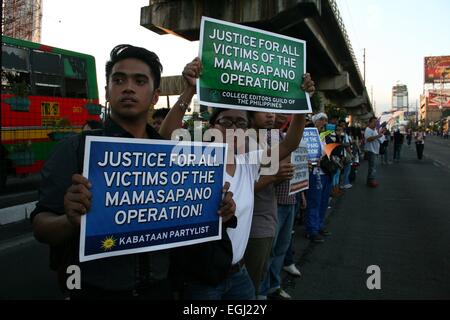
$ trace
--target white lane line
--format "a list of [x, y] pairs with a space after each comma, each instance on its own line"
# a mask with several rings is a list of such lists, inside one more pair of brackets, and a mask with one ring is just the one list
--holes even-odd
[[443, 167], [442, 166], [439, 162], [435, 160], [434, 162], [433, 160], [433, 165], [439, 168]]
[[439, 168], [443, 168], [449, 170], [450, 170], [450, 165], [447, 165], [441, 162], [442, 161], [434, 160], [433, 163], [433, 165]]

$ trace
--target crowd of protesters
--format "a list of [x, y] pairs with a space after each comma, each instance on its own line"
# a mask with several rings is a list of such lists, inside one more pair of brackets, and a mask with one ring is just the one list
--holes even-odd
[[[368, 187], [377, 187], [375, 159], [385, 140], [385, 128], [376, 129], [376, 118], [370, 119], [365, 130], [348, 126], [344, 119], [330, 118], [324, 113], [309, 115], [288, 115], [219, 108], [213, 110], [209, 120], [210, 127], [218, 130], [225, 138], [227, 130], [240, 131], [255, 129], [277, 130], [279, 161], [278, 170], [271, 174], [262, 174], [264, 157], [271, 157], [272, 135], [257, 135], [258, 150], [248, 151], [246, 143], [227, 149], [235, 162], [226, 164], [224, 195], [219, 213], [222, 217], [222, 239], [174, 249], [112, 257], [81, 263], [77, 260], [81, 216], [87, 213], [93, 201], [90, 182], [81, 175], [84, 139], [94, 127], [93, 123], [87, 124], [86, 131], [60, 144], [42, 171], [43, 180], [37, 205], [31, 216], [35, 237], [51, 247], [51, 267], [57, 271], [62, 289], [73, 299], [227, 299], [240, 300], [263, 299], [292, 299], [282, 287], [282, 277], [285, 272], [296, 277], [301, 276], [293, 252], [295, 221], [304, 219], [306, 238], [315, 243], [322, 243], [331, 235], [324, 222], [331, 199], [339, 197], [352, 188], [361, 157], [365, 154], [369, 162], [367, 181]], [[158, 100], [162, 67], [157, 56], [148, 50], [130, 45], [119, 45], [113, 49], [106, 67], [107, 97], [111, 107], [111, 116], [95, 131], [107, 136], [153, 139], [171, 139], [174, 131], [179, 128], [189, 104], [196, 90], [196, 81], [202, 71], [201, 61], [197, 58], [185, 66], [183, 73], [187, 86], [173, 108], [156, 112], [153, 116], [154, 128], [148, 124], [149, 105], [154, 105]], [[289, 181], [293, 178], [294, 167], [290, 162], [290, 153], [298, 147], [305, 126], [315, 127], [319, 130], [323, 152], [320, 161], [309, 163], [309, 190], [289, 196]], [[83, 272], [81, 290], [66, 291], [65, 285], [67, 265], [78, 264]], [[315, 88], [310, 76], [306, 74], [299, 88], [313, 95]], [[326, 144], [338, 144], [328, 157], [324, 152]], [[423, 145], [423, 136], [417, 135], [416, 140]], [[401, 157], [397, 148], [396, 159]]]

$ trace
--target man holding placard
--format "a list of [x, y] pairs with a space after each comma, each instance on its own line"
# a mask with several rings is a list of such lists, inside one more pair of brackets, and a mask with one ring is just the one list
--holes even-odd
[[[46, 164], [42, 172], [43, 178], [39, 200], [31, 217], [35, 236], [39, 241], [49, 244], [51, 248], [51, 266], [58, 271], [58, 275], [62, 289], [70, 289], [69, 295], [73, 299], [133, 299], [137, 298], [158, 299], [171, 299], [172, 294], [168, 278], [169, 260], [168, 250], [130, 255], [123, 255], [79, 263], [80, 224], [82, 217], [100, 202], [105, 201], [112, 206], [119, 201], [112, 193], [106, 200], [98, 197], [91, 192], [95, 188], [87, 178], [81, 175], [83, 168], [90, 161], [83, 160], [86, 135], [100, 135], [104, 137], [149, 139], [161, 139], [160, 135], [147, 123], [149, 107], [158, 101], [160, 80], [162, 67], [157, 56], [146, 49], [127, 45], [118, 45], [111, 52], [110, 60], [106, 65], [106, 97], [111, 106], [111, 117], [106, 121], [104, 130], [76, 136], [61, 143]], [[225, 221], [233, 216], [235, 208], [231, 193], [226, 193], [221, 203], [219, 212]], [[108, 159], [96, 161], [100, 167], [108, 161], [112, 167], [117, 163], [132, 163], [134, 158], [121, 152], [122, 160], [118, 161], [111, 153]], [[152, 156], [146, 153], [144, 162], [144, 153], [134, 162], [149, 166], [156, 161], [164, 162], [158, 154]], [[75, 282], [73, 286], [67, 281], [69, 266], [79, 270], [81, 280]], [[105, 238], [101, 245], [104, 251], [114, 250], [115, 238]], [[129, 212], [127, 217], [117, 213], [116, 218], [117, 224], [128, 222], [137, 216]], [[119, 183], [123, 185], [130, 183], [132, 177], [123, 173]], [[112, 172], [107, 178], [111, 186], [115, 185]], [[182, 109], [185, 105], [181, 99], [175, 106]], [[126, 201], [127, 197], [121, 197], [119, 202]], [[163, 178], [159, 177], [156, 181], [163, 183]], [[145, 180], [152, 184], [152, 177]], [[147, 214], [150, 219], [156, 215]]]

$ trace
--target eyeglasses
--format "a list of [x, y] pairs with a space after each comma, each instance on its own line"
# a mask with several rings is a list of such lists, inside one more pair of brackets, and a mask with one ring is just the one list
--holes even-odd
[[248, 121], [242, 118], [235, 119], [227, 118], [224, 117], [217, 120], [216, 119], [216, 124], [220, 124], [222, 126], [226, 128], [230, 128], [234, 125], [237, 127], [235, 128], [246, 129], [248, 126]]

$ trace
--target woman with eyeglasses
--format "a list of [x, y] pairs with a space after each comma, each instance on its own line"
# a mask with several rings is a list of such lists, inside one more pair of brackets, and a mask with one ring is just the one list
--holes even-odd
[[[184, 284], [182, 296], [187, 299], [238, 300], [247, 300], [256, 298], [254, 284], [248, 273], [243, 261], [250, 233], [254, 206], [255, 184], [258, 180], [260, 185], [273, 183], [275, 178], [271, 176], [260, 176], [261, 163], [273, 165], [270, 161], [272, 154], [272, 149], [262, 150], [249, 150], [249, 146], [256, 142], [251, 138], [245, 138], [244, 134], [251, 126], [252, 121], [259, 121], [268, 128], [272, 128], [274, 117], [261, 112], [248, 112], [243, 110], [216, 108], [210, 118], [210, 125], [214, 132], [215, 142], [225, 142], [229, 143], [226, 171], [224, 181], [230, 183], [230, 187], [236, 206], [236, 212], [237, 224], [233, 227], [226, 228], [226, 236], [220, 242], [231, 242], [232, 250], [229, 254], [231, 262], [223, 258], [223, 263], [228, 263], [228, 271], [223, 277], [212, 283], [206, 275], [200, 275], [195, 270], [195, 266], [206, 262], [193, 256], [187, 257], [190, 261], [186, 264], [179, 263], [177, 272], [184, 272]], [[200, 76], [202, 68], [200, 58], [195, 58], [192, 62], [188, 63], [184, 69], [183, 74], [187, 86], [178, 101], [170, 111], [162, 125], [159, 134], [166, 138], [170, 138], [174, 130], [179, 129], [176, 125], [184, 115], [188, 104], [196, 91], [196, 79]], [[278, 146], [279, 160], [284, 158], [299, 146], [305, 124], [305, 115], [293, 115], [292, 122], [284, 140]], [[302, 89], [312, 94], [315, 89], [309, 74], [305, 74]], [[208, 260], [213, 260], [215, 256], [210, 256]], [[261, 146], [264, 141], [258, 141]], [[178, 251], [182, 252], [184, 247]], [[218, 251], [222, 247], [218, 246]]]

